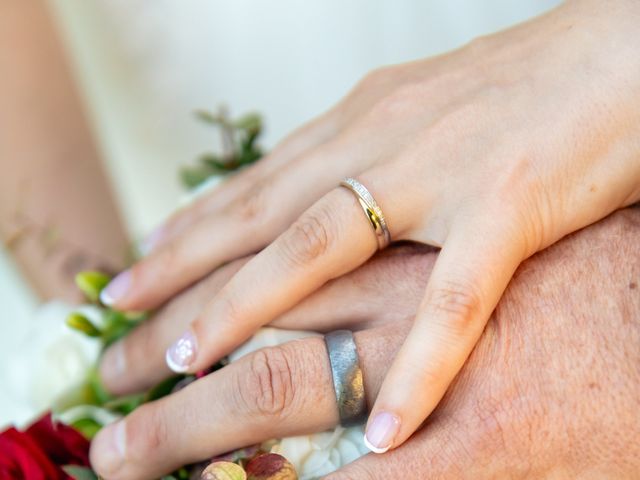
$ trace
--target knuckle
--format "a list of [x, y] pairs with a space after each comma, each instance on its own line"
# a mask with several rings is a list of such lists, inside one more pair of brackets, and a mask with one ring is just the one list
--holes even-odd
[[392, 70], [391, 67], [381, 67], [371, 71], [364, 76], [356, 86], [356, 90], [362, 90], [367, 91], [372, 89], [376, 89], [384, 85], [388, 82]]
[[424, 133], [426, 141], [431, 145], [440, 149], [446, 148], [449, 153], [458, 155], [463, 144], [459, 141], [462, 132], [471, 132], [477, 130], [478, 119], [486, 115], [487, 109], [482, 102], [476, 101], [472, 102], [463, 103], [444, 113], [435, 120]]
[[263, 182], [257, 182], [249, 192], [236, 201], [232, 209], [239, 220], [243, 222], [262, 223], [266, 221], [266, 215], [270, 209], [265, 207], [270, 195], [270, 189], [267, 183]]
[[242, 292], [238, 290], [236, 285], [229, 284], [217, 294], [212, 302], [197, 312], [195, 317], [190, 324], [190, 328], [198, 339], [204, 339], [210, 337], [213, 328], [220, 333], [222, 331], [227, 332], [231, 335], [244, 325], [251, 316], [254, 309], [242, 296]]
[[247, 412], [269, 417], [284, 417], [290, 412], [294, 397], [293, 383], [293, 373], [285, 351], [278, 347], [271, 347], [254, 352], [248, 361], [248, 369], [241, 378], [239, 391], [242, 396], [243, 403]]
[[425, 86], [418, 82], [410, 82], [395, 87], [376, 101], [372, 107], [369, 116], [376, 120], [383, 119], [387, 121], [401, 116], [406, 117], [407, 112], [415, 105], [416, 99], [424, 96]]
[[[161, 251], [157, 260], [157, 264], [152, 265], [160, 270], [169, 271], [182, 271], [190, 255], [185, 255], [185, 247], [188, 241], [189, 232], [184, 236], [168, 243]], [[151, 262], [154, 261], [153, 257], [149, 257], [149, 260], [143, 260], [140, 266], [147, 266], [152, 267]], [[147, 273], [148, 276], [152, 276], [153, 272], [151, 267]], [[135, 270], [136, 266], [133, 267]]]
[[323, 255], [329, 250], [333, 237], [332, 233], [329, 229], [329, 225], [336, 221], [332, 220], [331, 216], [326, 207], [320, 207], [316, 206], [307, 212], [294, 223], [282, 238], [281, 247], [285, 259], [295, 266], [305, 266]]
[[156, 453], [158, 449], [166, 445], [169, 440], [168, 428], [166, 416], [156, 405], [150, 404], [146, 404], [141, 406], [133, 413], [126, 418], [126, 430], [127, 460], [135, 462], [142, 461], [150, 458]]
[[[247, 318], [249, 308], [246, 305], [242, 300], [237, 291], [232, 285], [228, 285], [225, 289], [220, 292], [217, 301], [216, 310], [218, 313], [215, 317], [215, 322], [227, 324], [232, 327]], [[210, 315], [202, 314], [192, 324], [195, 331], [205, 334], [210, 328]]]
[[485, 58], [493, 42], [491, 35], [480, 35], [475, 37], [470, 41], [469, 41], [465, 47], [470, 54], [470, 58]]
[[483, 307], [482, 298], [477, 288], [468, 282], [460, 281], [449, 281], [440, 285], [431, 291], [428, 298], [427, 309], [429, 312], [437, 317], [444, 317], [448, 326], [457, 334], [466, 334], [474, 321], [478, 319]]

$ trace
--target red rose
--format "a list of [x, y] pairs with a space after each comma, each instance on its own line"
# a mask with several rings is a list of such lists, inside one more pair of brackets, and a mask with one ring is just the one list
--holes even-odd
[[71, 478], [62, 470], [61, 466], [70, 464], [88, 466], [89, 442], [76, 430], [63, 424], [52, 422], [51, 415], [47, 414], [23, 432], [10, 428], [0, 434], [0, 479], [57, 480], [66, 480]]
[[57, 465], [66, 465], [71, 464], [85, 466], [89, 466], [89, 441], [75, 429], [61, 423], [54, 423], [51, 418], [51, 414], [47, 414], [27, 429], [25, 433], [34, 440], [53, 462]]
[[22, 479], [45, 480], [52, 479], [54, 480], [67, 478], [64, 474], [61, 469], [51, 462], [37, 444], [28, 435], [13, 428], [11, 428], [0, 434], [0, 478], [5, 479]]

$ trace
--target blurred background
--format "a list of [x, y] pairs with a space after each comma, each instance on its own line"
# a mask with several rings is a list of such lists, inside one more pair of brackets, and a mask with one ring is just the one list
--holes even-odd
[[[176, 207], [184, 191], [178, 179], [179, 166], [193, 162], [199, 154], [216, 148], [218, 138], [212, 129], [194, 120], [193, 110], [227, 105], [234, 115], [256, 110], [264, 115], [267, 128], [262, 144], [268, 149], [294, 128], [332, 106], [367, 72], [379, 66], [426, 57], [461, 46], [474, 37], [502, 29], [556, 6], [558, 0], [329, 0], [317, 1], [271, 0], [1, 0], [0, 5], [0, 232], [4, 243], [0, 253], [0, 377], [3, 386], [2, 370], [32, 327], [40, 301], [58, 298], [71, 302], [76, 299], [71, 280], [75, 271], [86, 268], [121, 269], [128, 244], [153, 228]], [[0, 426], [12, 413], [2, 402], [8, 393], [0, 391]]]

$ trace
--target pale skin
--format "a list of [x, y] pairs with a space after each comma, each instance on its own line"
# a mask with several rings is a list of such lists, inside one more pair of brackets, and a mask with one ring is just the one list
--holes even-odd
[[[416, 309], [416, 321], [392, 364], [373, 405], [366, 436], [374, 451], [382, 452], [401, 445], [433, 411], [472, 350], [519, 263], [572, 232], [640, 199], [640, 29], [640, 4], [636, 1], [601, 2], [585, 0], [569, 2], [541, 17], [439, 57], [381, 69], [366, 77], [343, 102], [284, 141], [268, 158], [185, 211], [178, 213], [149, 239], [150, 255], [117, 278], [105, 292], [103, 301], [123, 310], [155, 308], [223, 263], [267, 247], [244, 265], [207, 303], [166, 354], [173, 369], [193, 372], [206, 367], [236, 348], [261, 326], [270, 323], [329, 281], [356, 269], [376, 252], [377, 246], [371, 227], [351, 192], [336, 186], [344, 176], [356, 177], [368, 188], [383, 209], [393, 240], [410, 240], [443, 247]], [[176, 353], [186, 340], [191, 352], [176, 362]], [[117, 361], [103, 367], [116, 373]]]
[[[640, 208], [622, 211], [562, 241], [522, 264], [514, 277], [469, 359], [442, 401], [426, 423], [407, 444], [383, 456], [368, 455], [327, 477], [332, 480], [406, 478], [437, 479], [542, 478], [634, 478], [640, 468], [640, 418], [640, 264], [636, 245], [640, 229]], [[300, 340], [258, 351], [164, 399], [138, 409], [125, 420], [102, 431], [94, 441], [91, 452], [92, 464], [105, 479], [156, 478], [177, 466], [270, 438], [319, 431], [334, 426], [338, 420], [326, 351], [321, 338]], [[326, 285], [274, 322], [281, 327], [302, 325], [310, 329], [347, 327], [357, 329], [356, 338], [369, 400], [376, 398], [390, 364], [412, 325], [406, 313], [419, 305], [422, 291], [432, 273], [437, 253], [418, 247], [401, 247], [375, 257], [361, 268]], [[124, 385], [114, 378], [106, 379], [109, 389], [123, 394], [144, 388], [170, 372], [160, 361], [152, 361], [162, 343], [170, 339], [245, 260], [223, 268], [173, 300], [150, 321], [123, 342], [129, 374]], [[397, 288], [390, 290], [378, 280], [381, 274], [393, 278]], [[344, 318], [337, 319], [330, 314], [338, 306], [348, 308]], [[381, 311], [376, 302], [400, 307]], [[147, 334], [155, 335], [147, 341], [140, 341]], [[118, 459], [118, 447], [125, 453]]]

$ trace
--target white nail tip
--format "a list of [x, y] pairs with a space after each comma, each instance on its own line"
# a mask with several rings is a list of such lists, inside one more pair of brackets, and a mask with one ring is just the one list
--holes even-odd
[[187, 372], [189, 366], [185, 365], [181, 365], [175, 362], [172, 357], [170, 350], [167, 350], [165, 357], [165, 359], [166, 363], [171, 370], [176, 373], [183, 373]]
[[106, 288], [101, 291], [101, 292], [99, 297], [102, 304], [109, 306], [113, 305], [114, 301], [114, 300], [108, 293]]
[[370, 443], [365, 433], [364, 438], [364, 443], [367, 448], [374, 453], [379, 454], [381, 454], [387, 452], [390, 448], [390, 446], [383, 448], [376, 447]]

